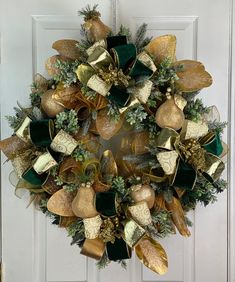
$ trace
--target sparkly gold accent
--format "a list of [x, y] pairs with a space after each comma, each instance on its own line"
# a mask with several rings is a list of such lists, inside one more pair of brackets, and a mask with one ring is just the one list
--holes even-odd
[[129, 82], [131, 79], [131, 77], [127, 75], [124, 74], [122, 69], [119, 69], [111, 64], [110, 64], [107, 70], [107, 71], [100, 69], [98, 71], [99, 76], [109, 85], [110, 84], [114, 84], [115, 86], [119, 85], [123, 85], [128, 88]]
[[202, 170], [202, 172], [205, 168], [205, 153], [206, 151], [202, 148], [200, 144], [196, 139], [191, 138], [189, 139], [188, 139], [178, 145], [180, 151], [186, 162], [187, 162], [196, 170]]
[[113, 218], [108, 218], [103, 220], [103, 224], [102, 224], [100, 233], [100, 237], [103, 241], [105, 243], [109, 242], [114, 243], [115, 241], [115, 237], [120, 238], [120, 234], [119, 234], [118, 230], [120, 226], [119, 218], [117, 216]]

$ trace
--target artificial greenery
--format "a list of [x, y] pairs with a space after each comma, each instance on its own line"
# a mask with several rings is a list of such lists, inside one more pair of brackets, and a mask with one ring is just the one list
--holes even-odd
[[151, 41], [152, 37], [148, 37], [146, 36], [147, 30], [147, 24], [144, 23], [137, 29], [133, 42], [135, 45], [137, 49], [137, 51], [139, 54], [150, 41]]
[[71, 110], [69, 111], [65, 111], [60, 113], [56, 115], [55, 126], [57, 130], [61, 130], [62, 129], [66, 132], [70, 134], [74, 134], [77, 133], [80, 127], [78, 123], [78, 121], [77, 114], [75, 110]]
[[185, 118], [191, 120], [195, 122], [197, 122], [200, 120], [201, 120], [203, 114], [208, 113], [209, 110], [208, 107], [204, 106], [202, 100], [197, 98], [197, 99], [189, 101], [188, 101], [186, 106], [184, 109]]
[[132, 35], [130, 29], [126, 27], [123, 25], [121, 25], [117, 34], [119, 36], [126, 36], [129, 43], [131, 41], [132, 37]]
[[92, 20], [99, 18], [101, 15], [99, 11], [97, 10], [98, 4], [97, 4], [92, 7], [89, 5], [88, 5], [84, 8], [82, 10], [78, 11], [78, 15], [84, 17], [84, 20], [85, 22], [89, 20], [94, 19]]
[[73, 152], [71, 156], [78, 162], [83, 162], [87, 160], [90, 156], [90, 152], [86, 149], [86, 147], [82, 142], [78, 142], [78, 146], [77, 147]]
[[156, 225], [157, 229], [157, 237], [162, 238], [174, 233], [174, 231], [171, 218], [171, 214], [169, 211], [165, 210], [158, 210], [160, 211], [155, 211], [151, 214], [153, 222]]
[[145, 110], [143, 106], [141, 105], [136, 106], [138, 107], [131, 108], [126, 111], [126, 116], [125, 114], [126, 120], [130, 125], [134, 126], [135, 129], [139, 130], [143, 129], [144, 125], [143, 126], [143, 122], [147, 117], [148, 115]]
[[108, 259], [108, 256], [106, 251], [105, 251], [102, 257], [97, 263], [96, 266], [97, 264], [98, 269], [103, 269], [109, 265], [111, 261]]
[[185, 210], [195, 209], [197, 203], [199, 202], [206, 206], [211, 203], [214, 203], [217, 199], [217, 194], [220, 193], [226, 189], [227, 185], [226, 181], [222, 179], [217, 180], [213, 183], [209, 182], [205, 177], [201, 176], [202, 177], [198, 177], [197, 181], [196, 181], [194, 189], [190, 190], [185, 190], [185, 192], [182, 197], [181, 201], [183, 205]]
[[123, 199], [127, 197], [129, 193], [129, 191], [126, 186], [124, 178], [120, 176], [118, 176], [113, 179], [111, 188]]
[[173, 85], [174, 81], [178, 80], [178, 77], [176, 72], [178, 71], [180, 67], [177, 68], [177, 69], [173, 66], [172, 65], [172, 60], [168, 57], [167, 56], [159, 65], [157, 71], [153, 78], [154, 85], [157, 86], [161, 87], [164, 86], [166, 87], [171, 86]]
[[5, 116], [6, 120], [7, 120], [10, 127], [15, 131], [16, 131], [23, 121], [24, 119], [27, 115], [20, 107], [14, 107], [15, 115], [11, 116]]
[[78, 219], [74, 222], [67, 228], [69, 238], [70, 237], [72, 237], [72, 240], [71, 245], [73, 245], [75, 244], [79, 246], [83, 246], [82, 245], [85, 240], [85, 233], [83, 221], [82, 219]]
[[111, 103], [110, 102], [107, 106], [108, 111], [107, 112], [108, 116], [110, 116], [112, 120], [116, 121], [117, 122], [119, 121], [121, 116], [118, 108], [115, 104]]
[[61, 82], [65, 87], [68, 87], [73, 84], [77, 82], [78, 80], [77, 76], [75, 72], [79, 64], [80, 66], [81, 62], [77, 60], [73, 61], [66, 61], [60, 60], [58, 59], [55, 63], [55, 68], [59, 71], [54, 75], [54, 79], [57, 83]]

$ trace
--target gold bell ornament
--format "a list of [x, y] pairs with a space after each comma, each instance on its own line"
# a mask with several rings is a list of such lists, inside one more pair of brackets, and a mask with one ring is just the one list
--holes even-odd
[[84, 218], [91, 218], [96, 216], [99, 214], [96, 209], [94, 205], [95, 201], [95, 192], [92, 187], [90, 182], [86, 183], [88, 184], [83, 183], [78, 189], [78, 190], [77, 194], [72, 203], [72, 209], [74, 213], [77, 217]]
[[131, 197], [134, 201], [136, 203], [144, 201], [147, 202], [148, 208], [150, 209], [154, 206], [155, 200], [155, 193], [151, 186], [147, 184], [139, 184], [131, 186]]
[[178, 107], [173, 96], [170, 93], [172, 88], [168, 88], [166, 93], [167, 99], [158, 109], [155, 117], [157, 125], [162, 128], [168, 127], [173, 129], [175, 130], [179, 130], [183, 125], [185, 118], [183, 111]]

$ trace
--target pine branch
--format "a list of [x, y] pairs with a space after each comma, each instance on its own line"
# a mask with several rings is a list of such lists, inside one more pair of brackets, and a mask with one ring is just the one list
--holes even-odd
[[89, 5], [88, 5], [84, 8], [82, 10], [78, 11], [78, 15], [84, 17], [84, 21], [87, 21], [92, 19], [96, 19], [100, 17], [101, 15], [99, 11], [97, 10], [98, 6], [98, 4], [97, 4], [92, 7]]
[[100, 260], [101, 261], [98, 261], [96, 265], [97, 265], [98, 269], [103, 269], [109, 265], [111, 261], [108, 259], [107, 253], [105, 250], [105, 252]]
[[208, 107], [204, 106], [201, 99], [198, 99], [189, 101], [188, 102], [185, 108], [184, 107], [185, 118], [191, 120], [195, 122], [198, 122], [201, 118], [203, 114], [208, 113], [209, 110]]
[[136, 46], [138, 54], [139, 53], [140, 53], [146, 45], [150, 42], [152, 38], [150, 38], [146, 37], [147, 29], [147, 23], [146, 25], [145, 23], [141, 25], [137, 30], [134, 38], [134, 42], [133, 42]]
[[80, 127], [78, 123], [78, 119], [75, 110], [71, 110], [69, 111], [65, 111], [60, 113], [56, 115], [55, 126], [58, 130], [62, 129], [66, 132], [70, 134], [74, 134], [77, 133]]

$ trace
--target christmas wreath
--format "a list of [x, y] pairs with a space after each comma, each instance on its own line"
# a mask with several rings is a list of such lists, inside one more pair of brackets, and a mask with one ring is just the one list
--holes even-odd
[[106, 266], [111, 260], [124, 264], [134, 250], [142, 263], [159, 274], [164, 274], [168, 267], [166, 252], [157, 240], [178, 231], [182, 236], [190, 236], [190, 222], [185, 215], [188, 211], [194, 209], [199, 202], [205, 205], [215, 201], [217, 194], [226, 189], [226, 182], [220, 178], [225, 166], [223, 159], [226, 155], [227, 147], [221, 140], [222, 130], [227, 125], [219, 120], [219, 114], [215, 106], [207, 107], [196, 96], [200, 90], [212, 84], [212, 78], [201, 62], [190, 60], [176, 61], [176, 39], [174, 35], [165, 35], [153, 39], [146, 37], [147, 25], [141, 25], [133, 37], [128, 28], [121, 26], [119, 32], [115, 33], [101, 21], [97, 6], [88, 6], [78, 13], [83, 16], [85, 22], [81, 27], [82, 41], [66, 39], [56, 41], [52, 47], [59, 53], [46, 60], [46, 70], [51, 78], [47, 79], [39, 74], [35, 75], [30, 94], [31, 106], [26, 108], [18, 104], [16, 115], [6, 117], [15, 133], [10, 137], [0, 142], [0, 147], [15, 169], [10, 175], [10, 181], [17, 176], [16, 193], [20, 189], [28, 189], [32, 199], [45, 214], [53, 218], [53, 223], [67, 229], [68, 233], [72, 238], [72, 243], [81, 247], [81, 254], [97, 259], [100, 267]]

